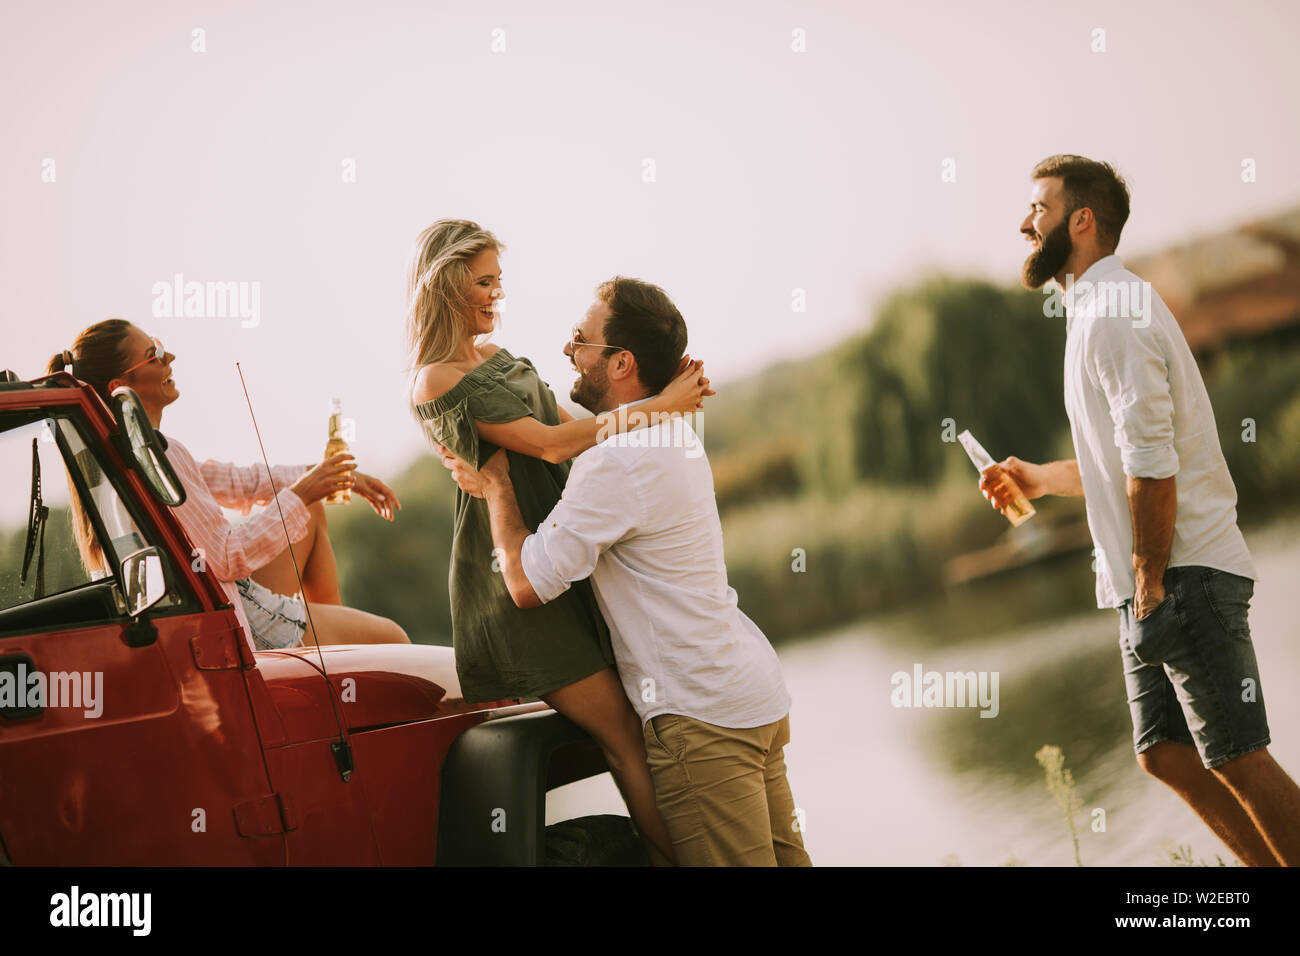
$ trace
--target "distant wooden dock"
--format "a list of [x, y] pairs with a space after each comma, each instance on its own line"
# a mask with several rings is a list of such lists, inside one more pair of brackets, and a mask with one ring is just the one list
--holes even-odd
[[1017, 528], [1007, 528], [997, 543], [989, 547], [966, 553], [950, 560], [944, 565], [944, 575], [947, 585], [956, 585], [996, 575], [1044, 561], [1082, 552], [1090, 552], [1093, 545], [1086, 519], [1060, 525], [1034, 524], [1036, 517]]

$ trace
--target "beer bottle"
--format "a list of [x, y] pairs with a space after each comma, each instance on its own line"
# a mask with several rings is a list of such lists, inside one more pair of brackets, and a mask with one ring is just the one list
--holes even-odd
[[[343, 437], [342, 430], [341, 399], [333, 398], [330, 403], [329, 426], [329, 435], [324, 454], [326, 459], [341, 453], [348, 452], [349, 448]], [[350, 501], [351, 492], [349, 488], [343, 488], [335, 491], [325, 498], [326, 504], [333, 504], [346, 503]]]
[[[1002, 470], [997, 480], [1003, 487], [1011, 490], [1012, 500], [1003, 511], [1004, 516], [1016, 527], [1034, 515], [1036, 511], [1010, 474]], [[958, 439], [981, 475], [996, 465], [989, 453], [976, 441], [968, 429], [958, 434]]]

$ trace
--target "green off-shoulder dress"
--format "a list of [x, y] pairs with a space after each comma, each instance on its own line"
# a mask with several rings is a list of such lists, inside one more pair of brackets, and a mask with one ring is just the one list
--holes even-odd
[[[609, 633], [588, 580], [577, 582], [558, 598], [536, 609], [518, 609], [508, 592], [502, 573], [493, 569], [494, 557], [487, 502], [457, 490], [449, 584], [455, 661], [463, 695], [469, 702], [540, 696], [615, 665]], [[560, 424], [556, 398], [527, 358], [516, 358], [502, 348], [466, 375], [445, 395], [415, 407], [430, 437], [478, 469], [499, 448], [478, 436], [475, 420], [498, 424], [531, 416], [548, 425]], [[525, 525], [533, 532], [560, 499], [569, 471], [569, 462], [556, 464], [508, 450], [510, 476]]]

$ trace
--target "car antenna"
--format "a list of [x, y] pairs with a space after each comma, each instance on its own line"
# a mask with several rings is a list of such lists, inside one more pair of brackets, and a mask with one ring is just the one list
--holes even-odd
[[[310, 604], [303, 588], [300, 571], [293, 550], [282, 508], [278, 500], [278, 493], [256, 421], [248, 391], [238, 360], [235, 365], [240, 378], [264, 464], [268, 473], [285, 536], [289, 554], [302, 595], [302, 599], [313, 634], [317, 633], [311, 618]], [[318, 637], [316, 647], [320, 668], [329, 689], [329, 697], [339, 732], [339, 739], [330, 745], [337, 768], [343, 781], [348, 782], [354, 769], [353, 756], [328, 676]]]

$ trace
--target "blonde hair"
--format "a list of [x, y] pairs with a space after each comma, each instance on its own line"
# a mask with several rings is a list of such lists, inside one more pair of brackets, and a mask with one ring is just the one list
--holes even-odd
[[443, 218], [425, 229], [418, 238], [408, 273], [407, 294], [406, 336], [409, 357], [408, 400], [414, 410], [414, 403], [410, 396], [419, 370], [424, 366], [448, 361], [457, 353], [469, 334], [466, 315], [469, 308], [468, 291], [472, 278], [467, 260], [488, 249], [501, 253], [505, 248], [493, 234], [472, 221]]

